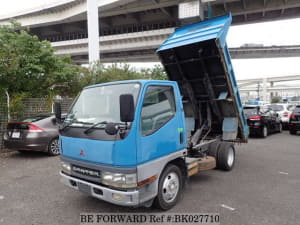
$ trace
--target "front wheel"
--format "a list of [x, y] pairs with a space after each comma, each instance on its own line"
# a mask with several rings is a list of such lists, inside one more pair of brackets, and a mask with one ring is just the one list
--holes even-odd
[[158, 194], [155, 200], [154, 205], [158, 208], [163, 210], [167, 210], [173, 207], [177, 202], [181, 193], [182, 189], [183, 180], [182, 175], [180, 168], [175, 165], [171, 164], [164, 169], [164, 170], [159, 180], [158, 189]]
[[52, 156], [55, 156], [60, 154], [59, 149], [59, 139], [57, 138], [55, 138], [51, 140], [48, 145], [48, 154]]

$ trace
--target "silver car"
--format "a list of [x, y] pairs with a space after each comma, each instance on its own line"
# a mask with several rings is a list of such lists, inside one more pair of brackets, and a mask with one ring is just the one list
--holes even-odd
[[58, 127], [54, 115], [40, 115], [36, 116], [24, 118], [18, 121], [8, 123], [6, 132], [4, 135], [4, 146], [9, 149], [17, 150], [21, 152], [32, 151], [41, 151], [46, 152], [50, 155], [59, 155], [58, 134]]
[[277, 104], [273, 104], [267, 105], [268, 108], [276, 112], [279, 116], [281, 120], [281, 122], [284, 128], [288, 128], [289, 121], [290, 119], [290, 115], [291, 115], [293, 110], [295, 106], [291, 104], [283, 103], [275, 103]]

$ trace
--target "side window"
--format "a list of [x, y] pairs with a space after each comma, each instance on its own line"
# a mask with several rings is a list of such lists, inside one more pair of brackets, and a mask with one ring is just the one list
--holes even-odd
[[141, 133], [143, 136], [148, 135], [156, 131], [171, 119], [175, 115], [176, 111], [175, 101], [173, 88], [169, 86], [149, 86], [146, 91], [144, 99], [143, 104], [141, 115]]

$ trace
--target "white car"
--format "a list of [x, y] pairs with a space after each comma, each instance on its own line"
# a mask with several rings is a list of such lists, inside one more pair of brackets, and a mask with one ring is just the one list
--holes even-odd
[[276, 112], [279, 116], [281, 120], [283, 127], [288, 127], [288, 125], [290, 118], [291, 113], [292, 115], [292, 110], [294, 109], [295, 105], [286, 103], [275, 103], [277, 104], [273, 104], [267, 105], [268, 108]]

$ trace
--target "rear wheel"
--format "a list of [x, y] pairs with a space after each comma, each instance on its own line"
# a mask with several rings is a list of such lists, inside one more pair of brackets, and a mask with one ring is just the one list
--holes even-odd
[[182, 174], [180, 168], [175, 165], [171, 164], [164, 169], [164, 170], [159, 180], [158, 189], [158, 194], [154, 202], [154, 205], [158, 208], [162, 209], [163, 210], [167, 210], [173, 207], [177, 202], [181, 193], [183, 181], [182, 180]]
[[297, 133], [297, 131], [293, 129], [291, 129], [289, 130], [290, 134], [294, 134], [293, 135]]
[[282, 133], [283, 127], [282, 123], [279, 123], [279, 127], [278, 132], [281, 133]]
[[57, 138], [55, 138], [51, 140], [48, 145], [48, 154], [52, 156], [55, 156], [60, 154], [59, 149], [59, 139]]
[[220, 169], [227, 171], [229, 171], [233, 169], [235, 162], [235, 149], [233, 144], [231, 143], [230, 143], [225, 142], [221, 143], [218, 151], [217, 166]]
[[218, 169], [218, 153], [220, 146], [223, 143], [219, 141], [215, 141], [217, 142], [212, 142], [214, 143], [210, 144], [207, 154], [209, 156], [210, 156], [214, 157], [216, 161], [216, 168], [214, 169]]
[[213, 143], [209, 145], [209, 148], [207, 154], [210, 156], [212, 156], [216, 158], [217, 159], [218, 150], [221, 143], [220, 141], [217, 141], [213, 142]]
[[267, 126], [263, 126], [261, 133], [261, 137], [266, 138], [268, 135], [268, 130]]

